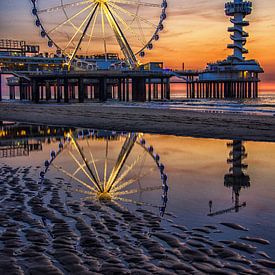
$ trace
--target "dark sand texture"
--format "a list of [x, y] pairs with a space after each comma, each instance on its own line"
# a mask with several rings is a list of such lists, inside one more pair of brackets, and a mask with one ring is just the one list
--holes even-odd
[[75, 200], [67, 187], [71, 184], [61, 179], [56, 179], [52, 182], [46, 179], [43, 184], [39, 184], [33, 179], [38, 171], [31, 167], [23, 167], [16, 169], [0, 163], [0, 275], [19, 274], [51, 275], [62, 274], [107, 274], [129, 274], [144, 275], [156, 274], [160, 275], [187, 274], [273, 274], [275, 262], [263, 251], [265, 245], [269, 245], [268, 241], [262, 239], [260, 243], [255, 238], [239, 240], [222, 240], [218, 242], [213, 241], [212, 237], [216, 229], [224, 227], [222, 225], [212, 226], [206, 225], [199, 228], [190, 229], [176, 224], [170, 220], [174, 230], [170, 231], [162, 226], [163, 222], [159, 216], [150, 210], [138, 209], [131, 212], [124, 207], [113, 203], [103, 204], [88, 199], [80, 200]]
[[0, 105], [0, 120], [4, 120], [43, 124], [94, 128], [99, 129], [129, 131], [134, 131], [148, 133], [170, 134], [186, 136], [215, 138], [226, 139], [235, 139], [259, 141], [275, 141], [275, 117], [234, 114], [206, 113], [192, 111], [170, 110], [153, 109], [132, 107], [113, 107], [106, 104], [94, 103], [63, 105], [58, 105], [42, 104], [38, 105], [27, 103], [23, 104], [17, 103], [2, 103]]

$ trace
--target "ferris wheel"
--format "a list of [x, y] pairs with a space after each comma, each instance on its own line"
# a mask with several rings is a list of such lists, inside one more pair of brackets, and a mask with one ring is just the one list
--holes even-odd
[[64, 142], [60, 142], [57, 149], [50, 152], [50, 159], [46, 160], [44, 167], [40, 174], [42, 182], [47, 178], [55, 180], [61, 176], [71, 182], [70, 191], [94, 202], [106, 203], [123, 206], [129, 204], [135, 207], [147, 207], [157, 209], [161, 216], [165, 214], [166, 205], [168, 201], [168, 178], [164, 170], [164, 166], [160, 161], [160, 156], [155, 152], [153, 147], [147, 144], [142, 134], [128, 133], [127, 134], [105, 131], [82, 130], [75, 134], [71, 132], [67, 134]]
[[70, 0], [31, 0], [33, 8], [32, 12], [36, 19], [35, 23], [40, 29], [40, 35], [48, 40], [47, 42], [49, 47], [55, 47], [68, 57], [67, 61], [69, 66], [77, 55], [89, 56], [94, 55], [103, 55], [107, 59], [109, 53], [116, 53], [128, 63], [132, 67], [136, 67], [138, 63], [138, 57], [144, 57], [147, 50], [152, 50], [154, 46], [154, 42], [158, 41], [160, 37], [160, 32], [165, 28], [163, 23], [166, 18], [167, 0], [84, 0], [80, 1]]

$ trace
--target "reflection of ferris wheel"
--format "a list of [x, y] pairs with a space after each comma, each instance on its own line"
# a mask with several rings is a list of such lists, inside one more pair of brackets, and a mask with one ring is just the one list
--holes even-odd
[[107, 60], [107, 53], [122, 53], [125, 59], [131, 67], [135, 67], [138, 63], [136, 55], [143, 57], [146, 49], [151, 50], [153, 47], [153, 43], [159, 39], [159, 32], [163, 30], [163, 22], [166, 18], [167, 0], [84, 0], [80, 1], [70, 0], [31, 0], [33, 5], [32, 13], [36, 16], [36, 24], [41, 30], [41, 36], [48, 39], [48, 47], [55, 46], [69, 57], [68, 62], [70, 64], [76, 55], [104, 54]]
[[67, 135], [65, 144], [60, 142], [58, 152], [52, 151], [50, 160], [45, 160], [45, 168], [40, 174], [43, 182], [45, 176], [51, 178], [50, 173], [56, 179], [56, 172], [60, 173], [72, 182], [72, 187], [75, 192], [90, 199], [117, 204], [123, 203], [141, 206], [158, 208], [163, 217], [168, 199], [167, 196], [168, 191], [167, 176], [164, 171], [164, 166], [160, 161], [159, 155], [155, 153], [153, 147], [147, 144], [141, 134], [120, 134], [103, 131], [99, 134], [95, 132], [86, 131], [80, 135], [78, 139], [70, 133]]

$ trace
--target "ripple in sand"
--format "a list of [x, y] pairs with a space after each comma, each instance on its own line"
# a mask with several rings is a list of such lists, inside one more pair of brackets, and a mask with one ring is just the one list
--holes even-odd
[[269, 245], [270, 243], [269, 241], [262, 238], [255, 237], [251, 237], [245, 236], [247, 237], [240, 237], [240, 239], [252, 242], [261, 244], [265, 245]]
[[247, 231], [249, 230], [241, 225], [234, 223], [220, 223], [225, 226], [236, 230]]

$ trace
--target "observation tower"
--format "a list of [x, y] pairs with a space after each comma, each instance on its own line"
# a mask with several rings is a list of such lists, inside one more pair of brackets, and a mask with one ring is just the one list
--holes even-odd
[[264, 72], [259, 63], [255, 60], [249, 60], [244, 57], [249, 52], [245, 47], [249, 34], [245, 31], [245, 27], [249, 26], [249, 22], [245, 18], [252, 13], [252, 1], [236, 0], [225, 3], [225, 14], [230, 17], [230, 21], [233, 25], [228, 28], [232, 42], [226, 46], [233, 51], [225, 60], [209, 63], [204, 71], [200, 73], [198, 77], [195, 81], [191, 81], [188, 88], [190, 97], [207, 98], [258, 98], [258, 84], [260, 81], [259, 74]]
[[228, 32], [233, 33], [229, 36], [233, 42], [232, 44], [228, 44], [228, 48], [234, 50], [233, 55], [228, 57], [229, 61], [231, 59], [234, 61], [244, 61], [244, 57], [243, 55], [248, 53], [248, 50], [244, 47], [247, 41], [247, 37], [249, 37], [248, 33], [244, 31], [244, 27], [249, 26], [249, 22], [245, 20], [246, 16], [251, 14], [252, 10], [252, 2], [248, 1], [243, 2], [242, 0], [236, 0], [233, 2], [229, 2], [225, 4], [225, 11], [226, 15], [231, 17], [230, 21], [234, 26], [228, 28]]

